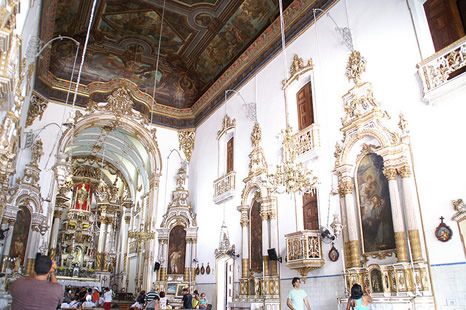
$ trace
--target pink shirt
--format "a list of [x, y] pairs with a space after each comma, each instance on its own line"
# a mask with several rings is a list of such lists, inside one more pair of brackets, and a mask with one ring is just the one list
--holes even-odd
[[60, 305], [64, 294], [64, 290], [62, 285], [58, 283], [53, 283], [46, 280], [40, 280], [24, 277], [14, 281], [10, 288], [10, 292], [13, 298], [11, 309], [14, 310], [48, 310], [46, 309], [55, 310]]

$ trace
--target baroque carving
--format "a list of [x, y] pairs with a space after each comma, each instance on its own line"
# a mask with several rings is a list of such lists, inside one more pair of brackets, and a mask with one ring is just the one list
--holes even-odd
[[361, 79], [361, 77], [362, 73], [366, 71], [366, 61], [364, 57], [362, 57], [359, 51], [353, 50], [349, 58], [346, 69], [346, 73], [345, 75], [347, 76], [348, 80], [353, 80], [354, 84], [358, 85]]
[[235, 128], [236, 124], [236, 120], [235, 119], [231, 119], [228, 115], [225, 115], [223, 120], [222, 123], [222, 129], [217, 132], [217, 138], [219, 138], [230, 129]]
[[41, 157], [43, 154], [43, 144], [41, 140], [39, 138], [33, 146], [31, 152], [32, 161], [31, 164], [38, 167]]
[[195, 135], [195, 129], [191, 129], [193, 130], [188, 130], [178, 131], [179, 149], [183, 151], [187, 160], [189, 162], [192, 155], [193, 147], [194, 149]]
[[291, 77], [287, 79], [282, 81], [283, 87], [284, 89], [294, 81], [300, 79], [301, 75], [308, 71], [313, 69], [312, 59], [309, 59], [307, 64], [305, 66], [302, 58], [301, 58], [296, 54], [295, 53], [289, 72]]
[[30, 101], [29, 108], [26, 123], [26, 127], [31, 126], [36, 118], [39, 116], [39, 120], [41, 120], [44, 112], [47, 107], [48, 103], [48, 101], [44, 98], [35, 93], [32, 94]]

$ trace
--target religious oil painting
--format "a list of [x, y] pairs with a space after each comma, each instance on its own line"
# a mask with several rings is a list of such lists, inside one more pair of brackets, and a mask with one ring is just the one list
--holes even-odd
[[12, 258], [19, 258], [22, 266], [24, 264], [25, 254], [27, 245], [30, 227], [31, 219], [31, 214], [28, 208], [24, 206], [20, 206], [18, 211], [14, 228], [13, 233], [9, 256]]
[[251, 40], [253, 40], [256, 36], [267, 24], [270, 17], [274, 15], [275, 9], [274, 1], [270, 0], [245, 0], [238, 9], [226, 23], [215, 37], [201, 54], [197, 63], [197, 68], [203, 81], [208, 81], [214, 78], [227, 66], [231, 59], [237, 56]]
[[174, 295], [176, 292], [177, 287], [177, 283], [168, 283], [167, 286], [167, 294], [172, 295]]
[[253, 205], [251, 209], [251, 215], [250, 213], [251, 221], [251, 228], [250, 232], [251, 236], [251, 270], [258, 273], [262, 272], [263, 265], [262, 252], [262, 221], [260, 215], [260, 209], [261, 205], [256, 201]]
[[169, 239], [169, 251], [168, 270], [168, 274], [184, 274], [185, 262], [186, 240], [186, 232], [183, 226], [179, 225], [173, 228], [170, 232]]
[[357, 172], [357, 178], [360, 214], [362, 227], [364, 252], [367, 253], [395, 249], [395, 243], [392, 218], [391, 205], [389, 193], [388, 182], [383, 173], [383, 158], [375, 153], [370, 153], [363, 158], [360, 163]]
[[85, 211], [89, 211], [91, 202], [92, 191], [92, 187], [88, 184], [84, 183], [74, 187], [73, 192], [73, 209], [81, 210]]

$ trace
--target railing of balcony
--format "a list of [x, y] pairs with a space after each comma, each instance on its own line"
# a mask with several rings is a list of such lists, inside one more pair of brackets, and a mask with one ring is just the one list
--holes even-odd
[[417, 65], [419, 75], [423, 84], [425, 94], [445, 84], [448, 80], [454, 76], [454, 72], [466, 66], [466, 36], [444, 48], [428, 58], [424, 60]]
[[299, 156], [307, 153], [320, 146], [320, 130], [318, 124], [311, 124], [311, 125], [300, 131], [294, 135], [295, 142], [297, 147], [297, 155]]
[[285, 235], [287, 247], [287, 264], [291, 267], [308, 267], [317, 268], [323, 265], [321, 240], [319, 231], [310, 230], [301, 231], [292, 233]]
[[232, 171], [214, 181], [214, 201], [217, 203], [224, 200], [228, 198], [234, 193], [235, 189], [236, 177], [236, 171]]

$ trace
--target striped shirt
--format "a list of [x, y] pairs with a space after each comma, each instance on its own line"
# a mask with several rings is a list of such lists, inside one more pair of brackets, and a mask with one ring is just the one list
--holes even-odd
[[156, 296], [160, 296], [159, 295], [157, 292], [153, 291], [149, 291], [146, 295], [145, 299], [148, 303], [149, 302], [155, 299]]

